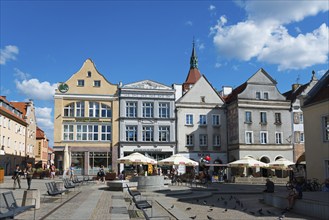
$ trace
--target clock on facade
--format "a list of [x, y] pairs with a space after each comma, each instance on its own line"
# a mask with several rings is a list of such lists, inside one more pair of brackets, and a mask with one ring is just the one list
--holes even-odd
[[61, 93], [65, 93], [69, 90], [69, 86], [65, 83], [61, 83], [58, 87], [58, 89]]

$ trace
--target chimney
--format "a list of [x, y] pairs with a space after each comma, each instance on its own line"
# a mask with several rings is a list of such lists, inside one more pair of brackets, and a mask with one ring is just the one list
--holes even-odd
[[233, 90], [233, 88], [229, 86], [223, 86], [222, 89], [222, 96], [227, 96], [231, 94]]

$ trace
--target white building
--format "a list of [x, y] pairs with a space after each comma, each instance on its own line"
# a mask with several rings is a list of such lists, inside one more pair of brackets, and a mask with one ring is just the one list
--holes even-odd
[[[120, 130], [119, 157], [126, 156], [134, 152], [139, 152], [158, 160], [166, 158], [172, 155], [176, 152], [175, 110], [175, 90], [170, 87], [164, 85], [150, 80], [145, 80], [121, 86], [119, 89], [120, 111]], [[124, 165], [121, 163], [120, 171], [124, 170]]]

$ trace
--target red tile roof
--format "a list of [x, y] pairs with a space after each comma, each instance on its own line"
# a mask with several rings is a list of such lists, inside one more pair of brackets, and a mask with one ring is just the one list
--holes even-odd
[[38, 127], [37, 126], [36, 133], [36, 138], [39, 139], [44, 139], [45, 138], [45, 134], [43, 130]]
[[[27, 125], [27, 122], [22, 118], [12, 112], [8, 109], [2, 106], [0, 106], [0, 112], [1, 110], [3, 114], [8, 117], [12, 117], [11, 118], [19, 123], [20, 123], [25, 126]], [[21, 110], [12, 105], [11, 104], [6, 98], [6, 96], [0, 96], [0, 100], [1, 100], [5, 103], [15, 108], [19, 111]]]
[[21, 111], [23, 115], [23, 119], [25, 116], [27, 111], [27, 107], [28, 103], [24, 102], [10, 102], [10, 104]]
[[245, 83], [242, 84], [233, 90], [231, 94], [225, 97], [222, 98], [226, 101], [225, 102], [229, 104], [230, 103], [237, 99], [238, 94], [239, 94], [244, 91], [247, 85], [246, 81]]

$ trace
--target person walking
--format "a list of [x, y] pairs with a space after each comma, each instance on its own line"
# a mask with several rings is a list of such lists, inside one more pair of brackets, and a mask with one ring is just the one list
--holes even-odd
[[52, 179], [56, 178], [55, 177], [56, 172], [56, 168], [54, 164], [53, 164], [50, 166], [51, 178]]
[[105, 183], [105, 175], [104, 166], [102, 165], [101, 164], [100, 169], [97, 174], [97, 177], [100, 179], [97, 179], [103, 183]]
[[74, 164], [71, 164], [70, 169], [69, 167], [70, 173], [70, 180], [72, 181], [74, 177]]
[[21, 188], [20, 179], [20, 175], [22, 171], [21, 170], [19, 166], [20, 165], [16, 165], [16, 169], [15, 170], [12, 178], [14, 179], [14, 183], [13, 190], [17, 189], [16, 188], [16, 184], [18, 184], [20, 190]]
[[27, 175], [26, 179], [27, 179], [28, 190], [30, 190], [32, 178], [33, 174], [32, 165], [33, 164], [29, 163], [28, 162], [26, 171]]

